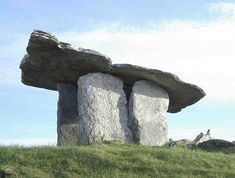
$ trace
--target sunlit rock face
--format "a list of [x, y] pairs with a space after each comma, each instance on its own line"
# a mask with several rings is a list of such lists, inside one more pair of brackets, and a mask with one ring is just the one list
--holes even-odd
[[57, 114], [57, 136], [58, 134], [57, 141], [57, 145], [60, 146], [71, 146], [78, 145], [78, 139], [79, 141], [78, 132], [78, 119], [77, 98], [77, 86], [72, 84], [66, 83], [58, 83], [57, 85], [57, 89], [59, 93], [58, 107]]
[[143, 81], [143, 80], [135, 83], [132, 89], [132, 92], [130, 97], [129, 106], [129, 113], [130, 125], [134, 134], [134, 138], [135, 142], [141, 144], [145, 145], [158, 146], [162, 145], [168, 141], [168, 135], [167, 124], [166, 113], [168, 108], [169, 102], [169, 98], [167, 92], [156, 84], [152, 82], [148, 81]]
[[126, 97], [125, 93], [123, 89], [123, 83], [120, 79], [109, 74], [97, 73], [91, 73], [93, 74], [88, 74], [79, 78], [78, 83], [78, 107], [79, 119], [78, 123], [79, 127], [79, 143], [84, 144], [89, 144], [98, 142], [111, 141], [120, 141], [126, 143], [132, 143], [133, 137], [132, 133], [128, 127], [128, 110]]

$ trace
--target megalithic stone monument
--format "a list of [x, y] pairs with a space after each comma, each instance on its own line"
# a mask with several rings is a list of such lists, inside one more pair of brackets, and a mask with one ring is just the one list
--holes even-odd
[[124, 143], [133, 143], [146, 145], [159, 146], [164, 144], [168, 139], [168, 129], [167, 125], [166, 112], [176, 113], [180, 111], [184, 108], [195, 103], [205, 96], [205, 92], [198, 86], [181, 81], [176, 75], [158, 70], [127, 64], [112, 64], [111, 59], [100, 53], [93, 50], [73, 47], [67, 43], [60, 42], [56, 37], [49, 33], [38, 30], [35, 30], [30, 37], [27, 49], [27, 53], [22, 60], [20, 66], [22, 73], [22, 82], [27, 85], [37, 87], [58, 91], [59, 95], [57, 118], [57, 133], [58, 135], [57, 146], [67, 146], [109, 141], [120, 141]]

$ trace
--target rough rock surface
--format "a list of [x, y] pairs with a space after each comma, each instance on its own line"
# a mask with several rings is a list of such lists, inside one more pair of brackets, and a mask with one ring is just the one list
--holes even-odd
[[213, 139], [213, 138], [210, 133], [203, 134], [202, 132], [194, 139], [195, 145], [198, 145], [200, 143]]
[[78, 119], [77, 98], [77, 86], [72, 84], [64, 83], [58, 83], [57, 88], [57, 89], [59, 93], [58, 107], [57, 114], [57, 134], [58, 136], [57, 141], [57, 145], [60, 146], [71, 146], [78, 145], [78, 138], [79, 140], [78, 133]]
[[[143, 67], [127, 64], [115, 64], [117, 65], [112, 65], [111, 74], [112, 74], [119, 77], [123, 79], [123, 80], [126, 85], [126, 90], [131, 90], [132, 86], [136, 81], [141, 80], [148, 80], [153, 82], [156, 83], [167, 91], [169, 96], [170, 101], [168, 109], [168, 112], [174, 113], [180, 111], [184, 108], [195, 103], [205, 96], [205, 94], [203, 90], [197, 86], [192, 84], [186, 83], [180, 80], [176, 75], [158, 70], [152, 69], [148, 69]], [[126, 92], [129, 93], [131, 92]]]
[[234, 144], [231, 142], [225, 140], [217, 139], [210, 139], [212, 140], [205, 141], [201, 143], [198, 144], [198, 147], [202, 149], [209, 150], [214, 150], [228, 148], [234, 147], [235, 149], [235, 144]]
[[113, 76], [109, 74], [97, 73], [91, 73], [93, 74], [88, 74], [79, 78], [78, 83], [78, 101], [79, 123], [79, 142], [82, 144], [89, 144], [97, 142], [112, 141], [116, 140], [121, 141], [127, 143], [131, 143], [133, 139], [132, 133], [128, 126], [128, 113], [127, 102], [125, 94], [123, 88], [123, 83], [120, 79]]
[[70, 44], [61, 42], [53, 35], [39, 30], [35, 30], [31, 35], [29, 41], [27, 49], [28, 54], [25, 55], [21, 63], [20, 67], [22, 70], [22, 82], [27, 85], [49, 89], [53, 90], [57, 90], [57, 82], [63, 82], [76, 84], [78, 77], [86, 74], [90, 72], [106, 72], [110, 70], [111, 60], [107, 57], [93, 50], [73, 47]]
[[183, 139], [174, 141], [173, 140], [169, 141], [169, 147], [180, 147], [184, 148], [193, 149], [194, 147], [194, 142], [190, 140], [186, 139]]
[[132, 86], [137, 80], [148, 80], [156, 83], [167, 91], [169, 96], [170, 101], [168, 109], [168, 112], [177, 112], [186, 107], [195, 103], [205, 96], [204, 91], [200, 88], [198, 86], [181, 81], [178, 77], [173, 74], [165, 72], [159, 70], [149, 69], [133, 65], [125, 64], [121, 64], [111, 65], [111, 60], [107, 57], [95, 51], [89, 49], [77, 48], [72, 47], [70, 44], [61, 42], [54, 36], [52, 34], [38, 30], [36, 30], [31, 34], [27, 49], [28, 54], [25, 55], [21, 62], [20, 67], [22, 71], [22, 82], [27, 85], [43, 88], [54, 90], [57, 90], [57, 82], [63, 82], [75, 84], [77, 83], [77, 79], [81, 76], [94, 72], [110, 73], [120, 78], [124, 81], [124, 89], [128, 98], [131, 92]]
[[5, 178], [12, 177], [13, 178], [18, 177], [17, 174], [16, 167], [10, 166], [4, 166], [6, 167], [1, 167], [0, 172], [0, 176], [1, 178]]
[[129, 102], [129, 116], [130, 122], [129, 124], [132, 129], [134, 136], [135, 143], [139, 143], [144, 145], [159, 146], [165, 144], [168, 140], [168, 132], [167, 127], [166, 112], [168, 108], [169, 100], [167, 92], [163, 89], [154, 83], [149, 81], [143, 81], [143, 80], [135, 83], [133, 87]]

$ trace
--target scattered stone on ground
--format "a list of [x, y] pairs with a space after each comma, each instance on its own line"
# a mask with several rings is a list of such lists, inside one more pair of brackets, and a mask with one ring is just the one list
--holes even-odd
[[185, 147], [190, 149], [197, 148], [203, 149], [206, 150], [218, 150], [226, 148], [234, 148], [235, 150], [235, 143], [220, 139], [213, 139], [210, 133], [210, 130], [208, 130], [206, 134], [204, 134], [201, 132], [194, 140], [194, 141], [189, 140], [185, 139], [178, 140], [174, 141], [173, 139], [169, 139], [168, 146], [171, 147]]
[[193, 146], [196, 144], [192, 141], [187, 139], [183, 139], [179, 140], [175, 140], [177, 141], [169, 140], [169, 145], [168, 143], [169, 147], [181, 147], [191, 149], [192, 149], [196, 146]]
[[16, 168], [12, 166], [7, 166], [0, 169], [0, 178], [5, 178], [10, 177], [14, 178], [18, 177], [16, 172]]
[[213, 139], [213, 138], [210, 133], [210, 130], [208, 130], [206, 134], [202, 134], [204, 133], [202, 131], [194, 140], [195, 144], [198, 145], [200, 143], [204, 142], [208, 140]]
[[199, 148], [207, 150], [215, 150], [227, 148], [230, 148], [234, 147], [235, 149], [235, 144], [231, 142], [225, 140], [219, 139], [210, 139], [212, 140], [208, 140], [200, 143], [198, 145]]

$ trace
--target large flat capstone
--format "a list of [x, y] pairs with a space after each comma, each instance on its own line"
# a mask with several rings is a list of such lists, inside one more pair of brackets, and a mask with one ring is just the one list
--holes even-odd
[[134, 65], [126, 64], [114, 64], [116, 65], [112, 65], [111, 74], [112, 74], [121, 78], [122, 78], [126, 86], [127, 93], [130, 93], [133, 85], [136, 81], [142, 80], [146, 80], [151, 81], [155, 83], [164, 89], [168, 93], [170, 101], [168, 109], [168, 112], [175, 113], [180, 111], [184, 108], [195, 103], [205, 96], [205, 92], [199, 87], [195, 85], [188, 83], [185, 82], [181, 80], [175, 75], [168, 72], [164, 72], [160, 70], [146, 68]]
[[52, 90], [57, 90], [57, 83], [63, 82], [67, 83], [76, 84], [79, 77], [91, 73], [99, 72], [111, 74], [120, 78], [124, 81], [124, 88], [128, 98], [134, 83], [140, 80], [146, 80], [154, 82], [168, 92], [170, 103], [168, 108], [168, 112], [175, 113], [186, 107], [195, 103], [205, 96], [204, 91], [200, 88], [198, 86], [181, 81], [176, 75], [158, 70], [146, 68], [128, 64], [111, 64], [111, 59], [93, 50], [73, 47], [70, 44], [61, 42], [52, 34], [38, 30], [35, 30], [30, 37], [27, 49], [28, 54], [25, 55], [21, 62], [20, 67], [22, 71], [22, 82], [27, 85], [44, 88]]
[[77, 83], [78, 87], [78, 95], [79, 131], [79, 142], [82, 144], [89, 144], [97, 142], [112, 141], [120, 141], [126, 143], [131, 143], [133, 139], [132, 133], [128, 127], [128, 110], [126, 97], [125, 93], [123, 89], [123, 83], [120, 79], [109, 74], [97, 73], [93, 73], [80, 77]]
[[132, 129], [134, 136], [135, 143], [144, 144], [142, 145], [160, 146], [168, 141], [168, 133], [166, 116], [166, 112], [168, 108], [169, 100], [167, 92], [163, 89], [154, 83], [149, 81], [143, 81], [143, 80], [135, 83], [132, 90], [129, 103], [129, 113], [130, 125]]
[[90, 72], [107, 72], [110, 70], [111, 60], [107, 57], [98, 52], [93, 50], [80, 48], [76, 48], [67, 43], [61, 42], [53, 35], [39, 30], [35, 30], [31, 35], [29, 41], [27, 49], [28, 54], [25, 55], [21, 63], [20, 67], [22, 70], [22, 82], [27, 85], [53, 90], [57, 90], [57, 82], [63, 82], [76, 84], [78, 77], [86, 74]]
[[66, 83], [58, 83], [57, 85], [57, 89], [59, 93], [58, 107], [57, 114], [57, 136], [58, 134], [57, 141], [57, 145], [60, 146], [73, 146], [78, 145], [78, 138], [79, 140], [78, 133], [78, 118], [77, 97], [77, 86], [72, 84]]

